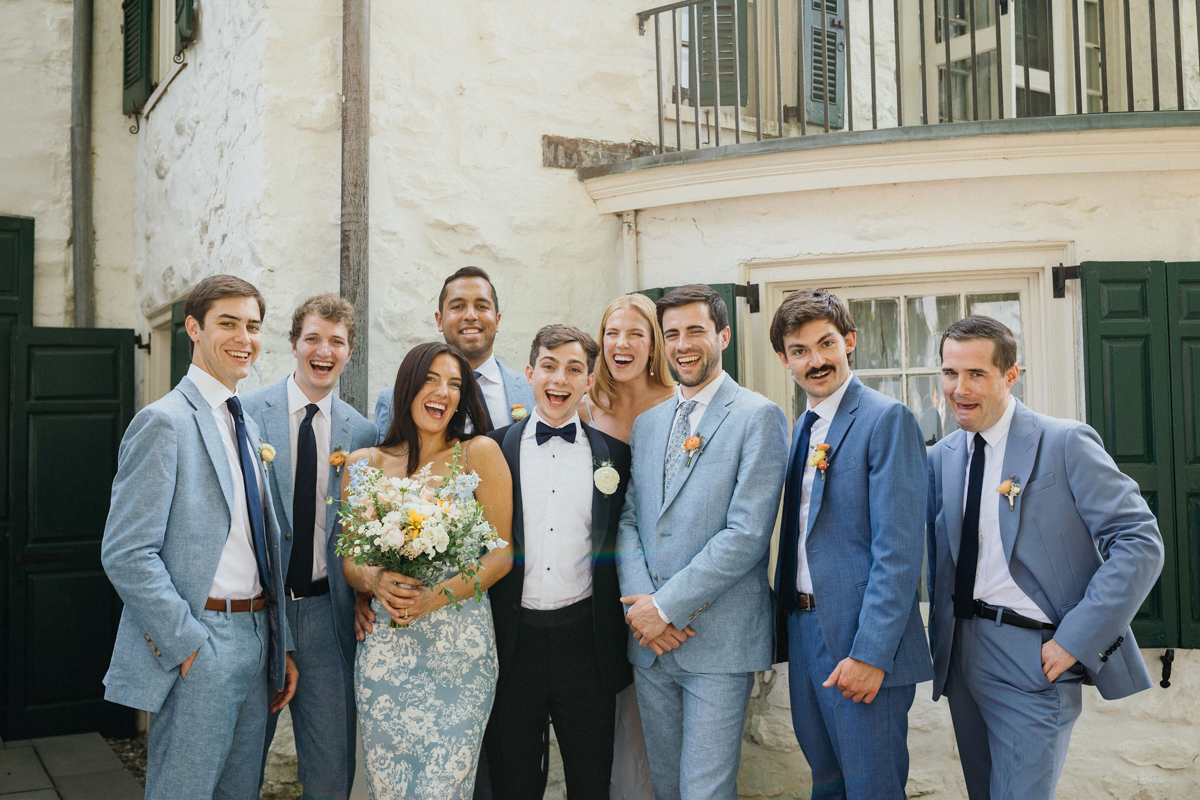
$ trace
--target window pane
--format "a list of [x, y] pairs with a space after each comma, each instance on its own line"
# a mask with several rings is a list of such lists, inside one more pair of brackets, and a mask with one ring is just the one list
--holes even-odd
[[852, 317], [857, 327], [857, 340], [853, 364], [856, 369], [901, 369], [899, 311], [899, 298], [851, 300], [848, 305]]
[[989, 294], [966, 295], [966, 315], [981, 315], [991, 317], [1006, 325], [1013, 333], [1017, 344], [1017, 363], [1024, 363], [1020, 300], [1019, 293], [997, 293]]
[[959, 295], [941, 296], [908, 297], [906, 325], [907, 325], [908, 367], [939, 367], [938, 350], [941, 336], [945, 329], [959, 318]]
[[861, 381], [868, 387], [880, 392], [899, 401], [903, 402], [903, 380], [902, 376], [885, 376], [874, 375], [870, 376], [859, 376]]
[[940, 375], [909, 376], [908, 383], [909, 398], [908, 405], [916, 417], [927, 445], [932, 445], [958, 428], [940, 391]]

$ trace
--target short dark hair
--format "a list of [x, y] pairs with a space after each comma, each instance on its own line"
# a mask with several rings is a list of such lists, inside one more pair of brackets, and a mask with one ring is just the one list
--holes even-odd
[[356, 344], [356, 326], [353, 305], [342, 297], [332, 293], [324, 293], [309, 298], [296, 308], [293, 315], [289, 336], [290, 343], [294, 348], [302, 333], [304, 322], [308, 316], [314, 314], [334, 324], [343, 323], [347, 329], [347, 344], [352, 351]]
[[795, 291], [788, 295], [777, 310], [770, 325], [769, 337], [774, 350], [779, 353], [784, 353], [784, 337], [814, 320], [825, 320], [832, 324], [843, 337], [856, 330], [856, 326], [846, 305], [840, 298], [824, 289], [814, 288]]
[[[398, 370], [393, 392], [393, 417], [388, 431], [379, 446], [384, 449], [407, 444], [407, 472], [411, 475], [419, 469], [420, 435], [411, 411], [412, 403], [425, 384], [425, 380], [434, 359], [443, 353], [448, 354], [458, 362], [462, 378], [459, 403], [448, 424], [445, 433], [446, 441], [456, 440], [463, 441], [488, 430], [487, 420], [482, 403], [482, 396], [467, 358], [459, 349], [444, 342], [427, 342], [409, 349]], [[465, 434], [466, 422], [470, 418], [474, 434]]]
[[950, 325], [943, 334], [939, 346], [939, 359], [943, 358], [944, 341], [950, 339], [958, 342], [984, 339], [992, 341], [994, 346], [993, 362], [1003, 373], [1017, 363], [1017, 344], [1012, 331], [1002, 323], [988, 316], [976, 315], [966, 317]]
[[438, 301], [438, 310], [440, 314], [443, 309], [444, 304], [449, 293], [449, 285], [456, 280], [477, 278], [482, 279], [488, 283], [494, 307], [499, 314], [499, 308], [497, 292], [487, 272], [477, 266], [467, 266], [459, 269], [444, 280]]
[[543, 327], [536, 333], [532, 343], [529, 360], [530, 367], [535, 365], [541, 348], [552, 350], [566, 344], [574, 342], [579, 344], [586, 354], [588, 373], [592, 374], [600, 349], [598, 343], [587, 333], [575, 327], [562, 324], [552, 324]]
[[679, 307], [699, 302], [707, 305], [710, 317], [713, 321], [718, 333], [728, 327], [728, 311], [724, 300], [706, 284], [689, 284], [674, 288], [662, 296], [656, 303], [656, 310], [658, 321], [661, 328], [665, 310]]
[[190, 291], [184, 303], [184, 314], [196, 319], [202, 329], [205, 317], [216, 301], [229, 297], [250, 297], [256, 300], [259, 308], [260, 322], [265, 316], [265, 302], [259, 290], [252, 284], [238, 277], [227, 274], [217, 274], [203, 279]]

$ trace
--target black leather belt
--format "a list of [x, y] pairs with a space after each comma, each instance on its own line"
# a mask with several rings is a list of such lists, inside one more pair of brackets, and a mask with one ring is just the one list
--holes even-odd
[[989, 620], [998, 620], [1003, 624], [1034, 630], [1056, 630], [1056, 626], [1050, 623], [1038, 621], [1021, 615], [1009, 609], [986, 604], [981, 600], [974, 600], [974, 612], [976, 616]]
[[288, 594], [291, 599], [295, 601], [307, 598], [316, 597], [328, 594], [330, 590], [328, 578], [327, 577], [311, 583], [305, 590], [298, 592], [294, 589], [288, 588]]

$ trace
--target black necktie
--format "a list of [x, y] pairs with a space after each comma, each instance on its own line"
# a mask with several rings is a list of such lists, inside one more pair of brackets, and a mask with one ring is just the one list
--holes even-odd
[[973, 598], [979, 550], [979, 515], [984, 471], [986, 442], [980, 433], [976, 433], [974, 439], [974, 450], [970, 465], [966, 502], [963, 516], [958, 560], [956, 565], [955, 588], [953, 600], [955, 618], [970, 619], [975, 615]]
[[535, 436], [537, 445], [541, 445], [548, 441], [555, 436], [560, 437], [565, 441], [573, 444], [576, 439], [576, 432], [577, 428], [575, 423], [556, 428], [550, 426], [539, 420], [537, 423]]
[[783, 524], [780, 543], [780, 558], [783, 565], [780, 574], [781, 586], [776, 587], [782, 608], [788, 613], [796, 607], [799, 539], [800, 535], [798, 514], [802, 495], [802, 483], [807, 462], [811, 430], [818, 417], [815, 411], [808, 410], [801, 424], [801, 432], [788, 469], [784, 495]]
[[312, 421], [319, 407], [311, 403], [305, 407], [305, 416], [300, 425], [297, 439], [296, 466], [293, 490], [293, 538], [290, 559], [286, 579], [286, 588], [299, 595], [307, 593], [311, 585], [314, 554], [314, 534], [316, 510], [317, 465], [317, 450]]
[[253, 545], [261, 583], [264, 590], [269, 591], [270, 587], [263, 508], [255, 466], [255, 452], [249, 441], [240, 400], [235, 395], [225, 401], [234, 421], [243, 481], [246, 495]]
[[479, 433], [488, 433], [496, 428], [491, 418], [490, 413], [486, 399], [482, 391], [482, 387], [479, 382], [482, 373], [478, 370], [474, 370], [473, 373], [476, 380], [476, 384], [478, 391], [479, 397], [484, 413], [486, 425], [486, 430]]

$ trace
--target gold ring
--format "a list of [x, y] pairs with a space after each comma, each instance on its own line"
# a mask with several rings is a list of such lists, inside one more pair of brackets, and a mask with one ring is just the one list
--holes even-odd
[[408, 617], [408, 609], [404, 607], [403, 612], [403, 616], [406, 620]]

